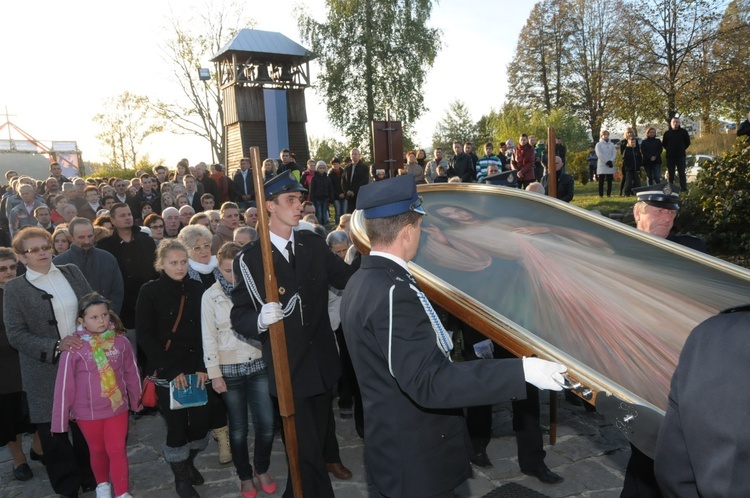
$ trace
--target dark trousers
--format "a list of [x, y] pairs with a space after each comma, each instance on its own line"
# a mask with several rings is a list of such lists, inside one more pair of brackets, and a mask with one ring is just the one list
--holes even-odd
[[683, 191], [687, 189], [686, 180], [686, 155], [676, 157], [667, 155], [666, 159], [667, 163], [667, 167], [668, 179], [670, 183], [675, 183], [675, 168], [677, 169], [677, 173], [679, 177], [679, 185]]
[[637, 188], [641, 186], [640, 183], [640, 177], [639, 170], [628, 170], [624, 172], [624, 192], [627, 197], [633, 195], [633, 188]]
[[339, 326], [335, 332], [341, 361], [342, 375], [338, 383], [338, 405], [340, 409], [345, 408], [353, 408], [356, 429], [361, 438], [364, 433], [363, 408], [361, 395], [355, 372], [348, 350], [342, 328]]
[[53, 436], [50, 432], [51, 423], [40, 423], [36, 424], [44, 454], [44, 461], [51, 486], [56, 494], [67, 495], [75, 495], [78, 491], [82, 484], [95, 486], [96, 482], [90, 464], [90, 457], [88, 447], [84, 437], [77, 424], [71, 421], [70, 432], [73, 440], [72, 444], [67, 434], [63, 435], [58, 434]]
[[544, 466], [544, 460], [546, 453], [543, 448], [543, 435], [540, 423], [540, 413], [539, 390], [534, 386], [526, 382], [526, 399], [512, 402], [513, 410], [513, 428], [516, 434], [519, 466], [522, 472], [535, 472]]
[[[294, 418], [298, 447], [298, 456], [304, 498], [334, 497], [332, 486], [325, 465], [327, 457], [332, 457], [332, 449], [327, 446], [328, 433], [332, 428], [332, 397], [330, 392], [318, 395], [294, 400], [295, 413]], [[294, 497], [291, 474], [287, 475], [287, 485], [282, 497], [289, 498]], [[339, 447], [336, 446], [336, 455]]]
[[216, 396], [211, 387], [207, 386], [209, 390], [209, 401], [207, 405], [176, 410], [170, 409], [170, 401], [169, 388], [157, 386], [158, 407], [165, 420], [167, 430], [166, 445], [173, 448], [180, 448], [193, 441], [204, 439], [211, 427], [211, 405], [212, 394]]
[[654, 473], [654, 461], [631, 444], [631, 448], [632, 454], [627, 466], [626, 471], [623, 489], [620, 498], [662, 498]]
[[661, 183], [661, 164], [657, 163], [651, 164], [645, 166], [646, 173], [648, 185], [655, 185]]
[[604, 190], [604, 184], [606, 180], [607, 185], [607, 189], [606, 193], [607, 197], [611, 196], [613, 178], [614, 174], [598, 174], [599, 190], [599, 196], [603, 198]]

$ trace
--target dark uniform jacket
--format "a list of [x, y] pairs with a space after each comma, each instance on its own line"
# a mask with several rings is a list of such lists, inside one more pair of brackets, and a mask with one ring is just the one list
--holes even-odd
[[686, 341], [672, 380], [667, 411], [658, 436], [654, 469], [660, 488], [666, 497], [750, 497], [750, 429], [747, 418], [750, 411], [750, 398], [747, 384], [750, 372], [750, 305], [724, 312], [705, 321], [696, 327]]
[[[339, 289], [344, 288], [353, 270], [329, 249], [324, 239], [315, 233], [305, 230], [296, 230], [294, 234], [295, 269], [276, 248], [272, 246], [273, 261], [279, 290], [279, 298], [282, 308], [286, 307], [295, 296], [299, 296], [290, 315], [283, 319], [294, 398], [304, 398], [330, 391], [341, 374], [339, 358], [328, 314], [328, 287], [332, 286]], [[263, 357], [269, 367], [269, 385], [272, 395], [277, 396], [274, 364], [268, 332], [258, 333], [257, 322], [260, 309], [266, 301], [265, 283], [261, 250], [257, 241], [245, 246], [234, 262], [234, 271], [238, 281], [232, 293], [233, 308], [231, 312], [231, 320], [234, 330], [242, 336], [258, 340], [262, 343]], [[257, 287], [257, 296], [250, 290], [253, 284]]]
[[349, 199], [348, 210], [352, 214], [356, 206], [356, 201], [360, 187], [369, 184], [370, 178], [369, 169], [364, 162], [360, 161], [359, 162], [345, 166], [342, 181], [342, 186], [345, 193], [348, 191], [352, 191], [354, 195]]
[[[557, 171], [556, 179], [557, 183], [557, 199], [567, 202], [573, 201], [574, 193], [574, 179], [572, 175], [566, 174], [561, 171]], [[549, 178], [547, 173], [542, 178], [541, 183], [545, 190], [545, 194], [549, 195]]]
[[362, 255], [360, 270], [350, 279], [342, 299], [341, 314], [343, 330], [362, 394], [365, 419], [365, 457], [367, 467], [379, 492], [388, 497], [420, 498], [445, 493], [459, 486], [471, 473], [468, 457], [471, 446], [462, 412], [462, 407], [491, 404], [507, 400], [526, 398], [526, 388], [521, 360], [485, 361], [452, 363], [437, 346], [436, 333], [418, 295], [419, 288], [410, 273], [395, 262], [382, 257]]

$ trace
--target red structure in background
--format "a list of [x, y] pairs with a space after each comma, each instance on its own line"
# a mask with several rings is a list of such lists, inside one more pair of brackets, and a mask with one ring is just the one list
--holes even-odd
[[[85, 174], [81, 158], [81, 153], [75, 141], [53, 141], [49, 147], [10, 121], [8, 112], [6, 107], [5, 117], [7, 122], [0, 124], [0, 137], [6, 130], [8, 139], [0, 139], [0, 153], [45, 154], [49, 156], [50, 163], [57, 162], [62, 166], [63, 174], [68, 177], [82, 176]], [[13, 139], [14, 132], [24, 139]]]

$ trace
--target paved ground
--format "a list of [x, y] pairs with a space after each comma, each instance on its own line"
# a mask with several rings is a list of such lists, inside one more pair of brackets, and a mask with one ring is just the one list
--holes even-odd
[[[555, 486], [544, 485], [535, 479], [521, 474], [517, 465], [515, 441], [511, 427], [511, 404], [495, 406], [493, 429], [494, 437], [489, 446], [488, 453], [495, 466], [489, 469], [474, 468], [474, 477], [466, 481], [455, 493], [460, 498], [479, 497], [508, 482], [516, 482], [551, 497], [580, 497], [619, 498], [626, 463], [629, 456], [627, 441], [610, 423], [598, 414], [585, 412], [582, 407], [574, 407], [560, 400], [558, 414], [558, 437], [556, 446], [546, 446], [547, 454], [546, 462], [551, 469], [565, 477], [565, 482]], [[131, 476], [131, 492], [134, 497], [165, 498], [175, 496], [172, 475], [160, 452], [164, 437], [164, 423], [158, 415], [131, 421], [128, 448]], [[363, 443], [356, 434], [353, 420], [337, 420], [337, 432], [343, 461], [353, 472], [353, 479], [346, 481], [332, 480], [336, 496], [340, 498], [360, 498], [378, 495], [368, 485], [363, 459]], [[206, 484], [197, 488], [203, 498], [239, 498], [237, 478], [232, 464], [219, 465], [217, 446], [212, 440], [207, 450], [196, 459], [196, 464], [206, 479]], [[8, 448], [0, 448], [0, 498], [24, 497], [41, 498], [54, 497], [43, 466], [36, 462], [29, 461], [35, 475], [33, 479], [24, 483], [13, 480]], [[274, 496], [280, 496], [286, 482], [286, 464], [281, 439], [276, 439], [270, 471], [281, 488]], [[542, 420], [546, 420], [549, 405], [543, 404]], [[30, 438], [24, 440], [24, 447], [28, 453]], [[81, 497], [94, 498], [93, 492]], [[259, 497], [267, 496], [261, 491]]]

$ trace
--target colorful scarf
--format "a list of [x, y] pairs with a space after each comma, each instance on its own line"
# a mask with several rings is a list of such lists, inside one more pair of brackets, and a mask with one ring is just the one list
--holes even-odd
[[116, 335], [112, 326], [106, 331], [100, 334], [91, 334], [80, 325], [78, 329], [81, 334], [82, 339], [89, 343], [100, 376], [101, 396], [109, 398], [113, 411], [115, 411], [124, 404], [122, 394], [117, 384], [115, 374], [107, 358], [106, 351], [113, 349], [115, 345], [115, 339]]

